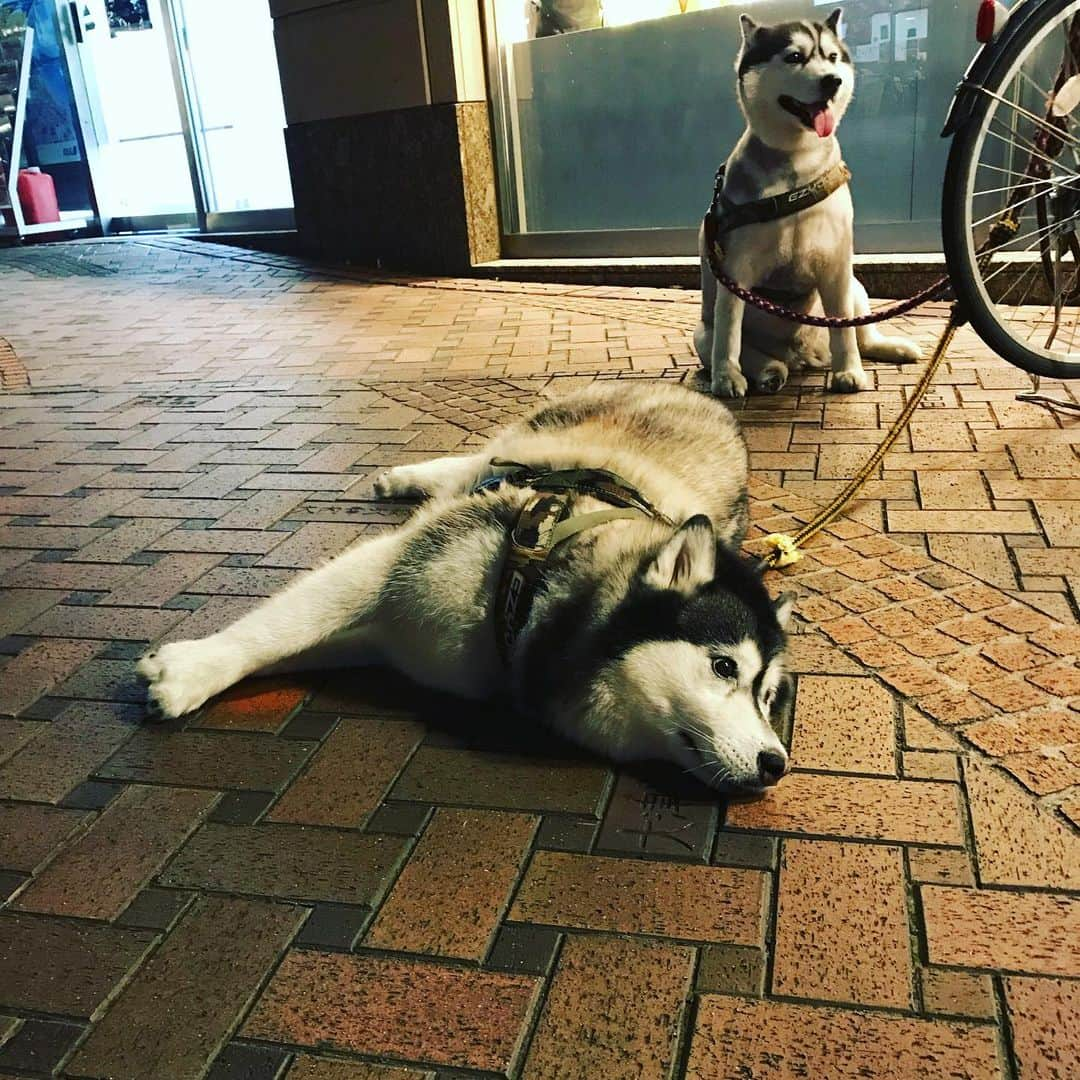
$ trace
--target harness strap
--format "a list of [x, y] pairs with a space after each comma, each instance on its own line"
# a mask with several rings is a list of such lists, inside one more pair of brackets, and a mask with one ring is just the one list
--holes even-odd
[[722, 165], [716, 174], [713, 199], [708, 212], [715, 218], [718, 235], [745, 225], [774, 220], [800, 212], [822, 201], [851, 180], [852, 173], [841, 159], [809, 183], [793, 190], [745, 203], [736, 203], [724, 196], [722, 190], [726, 165]]
[[[527, 621], [544, 575], [546, 560], [557, 546], [584, 531], [615, 520], [634, 519], [656, 520], [671, 525], [671, 521], [621, 478], [604, 470], [563, 470], [532, 474], [528, 466], [493, 460], [495, 466], [511, 466], [515, 471], [497, 479], [513, 484], [527, 485], [538, 490], [525, 503], [511, 532], [510, 539], [495, 598], [494, 615], [497, 646], [504, 664], [508, 664], [512, 647]], [[571, 496], [586, 494], [611, 504], [611, 508], [570, 516]], [[489, 488], [493, 482], [485, 481], [478, 489]]]

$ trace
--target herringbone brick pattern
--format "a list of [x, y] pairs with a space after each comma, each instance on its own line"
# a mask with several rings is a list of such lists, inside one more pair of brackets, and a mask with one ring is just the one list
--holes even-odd
[[[1080, 1073], [1080, 645], [1073, 615], [1078, 489], [1075, 424], [1012, 401], [1018, 376], [965, 338], [907, 439], [855, 509], [773, 582], [801, 594], [791, 659], [798, 690], [786, 731], [795, 769], [768, 798], [729, 806], [664, 771], [613, 769], [503, 715], [420, 692], [381, 670], [245, 684], [183, 721], [145, 728], [133, 661], [151, 642], [208, 633], [309, 567], [409, 512], [370, 500], [370, 475], [388, 465], [468, 448], [546, 395], [595, 377], [684, 377], [694, 298], [682, 292], [415, 280], [382, 282], [255, 253], [159, 240], [68, 245], [0, 254], [4, 335], [15, 348], [0, 406], [0, 1076], [341, 1080], [794, 1077], [1072, 1077]], [[902, 401], [913, 371], [877, 368], [877, 389], [847, 400], [825, 398], [819, 376], [801, 376], [778, 398], [751, 399], [742, 411], [755, 465], [752, 539], [797, 525], [856, 468]], [[935, 310], [906, 327], [928, 341], [940, 323]]]

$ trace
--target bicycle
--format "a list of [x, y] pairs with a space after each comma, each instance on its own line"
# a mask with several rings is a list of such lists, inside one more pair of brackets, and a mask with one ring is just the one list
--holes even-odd
[[1037, 392], [1039, 378], [1071, 379], [1080, 377], [1080, 237], [1080, 134], [1073, 131], [1072, 116], [1080, 114], [1080, 0], [1022, 0], [1009, 11], [1003, 28], [992, 25], [1006, 14], [1001, 6], [982, 0], [977, 36], [983, 43], [956, 90], [942, 134], [952, 138], [945, 175], [942, 204], [942, 229], [945, 258], [958, 308], [984, 342], [1007, 361], [1033, 375]]

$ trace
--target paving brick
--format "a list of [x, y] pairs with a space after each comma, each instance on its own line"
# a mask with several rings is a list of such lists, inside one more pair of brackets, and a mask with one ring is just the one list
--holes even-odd
[[26, 1019], [13, 1036], [6, 1041], [0, 1040], [0, 1076], [10, 1076], [9, 1069], [51, 1075], [73, 1044], [84, 1033], [81, 1025], [52, 1020]]
[[486, 963], [488, 969], [527, 974], [547, 975], [552, 967], [562, 935], [553, 929], [526, 924], [505, 924], [499, 931], [493, 944]]
[[63, 597], [63, 593], [44, 589], [26, 589], [10, 588], [3, 591], [4, 602], [0, 614], [0, 638], [13, 633], [56, 604]]
[[994, 680], [972, 686], [973, 692], [1004, 712], [1020, 712], [1050, 703], [1052, 699], [1047, 694], [1017, 677]]
[[762, 949], [745, 946], [713, 945], [701, 948], [695, 988], [698, 993], [724, 993], [760, 997], [764, 989], [765, 959]]
[[436, 1080], [436, 1073], [394, 1066], [368, 1064], [361, 1062], [311, 1056], [302, 1054], [296, 1056], [288, 1074], [289, 1080]]
[[185, 617], [183, 612], [132, 607], [128, 608], [116, 607], [57, 605], [26, 625], [26, 633], [46, 637], [154, 641]]
[[165, 931], [170, 930], [192, 901], [195, 894], [188, 892], [165, 889], [151, 886], [143, 889], [115, 921], [115, 925]]
[[1080, 898], [1062, 894], [965, 889], [925, 884], [920, 888], [929, 960], [934, 964], [995, 970], [1001, 969], [1033, 974], [1075, 976], [1080, 969]]
[[207, 1076], [209, 1080], [282, 1080], [291, 1056], [281, 1049], [239, 1042], [229, 1042], [217, 1056]]
[[782, 850], [772, 991], [776, 994], [900, 1008], [911, 1007], [911, 971], [902, 852], [899, 848], [860, 844], [786, 840]]
[[972, 692], [958, 691], [945, 691], [931, 694], [919, 700], [919, 708], [940, 723], [952, 726], [964, 724], [990, 715], [991, 709], [988, 704], [975, 696]]
[[73, 1076], [179, 1077], [202, 1075], [257, 991], [263, 979], [305, 918], [302, 909], [239, 898], [203, 897], [187, 913], [170, 936], [132, 978], [65, 1068]]
[[148, 729], [136, 732], [127, 745], [96, 772], [102, 777], [182, 786], [280, 791], [298, 770], [316, 744], [297, 740], [281, 740], [249, 732], [206, 732], [192, 731], [170, 732]]
[[800, 767], [896, 776], [894, 706], [892, 696], [871, 678], [825, 677], [809, 675], [799, 679], [791, 752], [793, 764]]
[[1002, 763], [1007, 770], [1031, 791], [1038, 795], [1053, 794], [1080, 783], [1080, 745], [1075, 744], [1066, 748], [1060, 753], [1042, 751], [1010, 756], [1004, 759]]
[[152, 566], [126, 579], [123, 583], [112, 589], [102, 603], [111, 606], [139, 606], [156, 607], [166, 602], [211, 571], [220, 560], [220, 556], [212, 554], [191, 554], [171, 553], [165, 555]]
[[951, 1075], [966, 1080], [998, 1080], [1001, 1073], [993, 1027], [862, 1012], [851, 1010], [711, 995], [701, 998], [686, 1073], [687, 1080], [715, 1080], [734, 1076], [788, 1078], [819, 1076], [837, 1080], [860, 1080], [868, 1075], [883, 1080], [906, 1080], [911, 1077]]
[[54, 688], [52, 692], [54, 697], [119, 702], [144, 702], [146, 697], [146, 686], [139, 678], [132, 661], [95, 658], [86, 663], [73, 675]]
[[996, 717], [964, 728], [964, 737], [987, 753], [997, 757], [1068, 745], [1080, 741], [1080, 717], [1071, 711], [1059, 709], [1016, 717]]
[[695, 941], [758, 944], [766, 875], [757, 871], [605, 858], [557, 852], [537, 851], [533, 856], [509, 914], [511, 919], [550, 925], [655, 935]]
[[913, 779], [935, 779], [954, 782], [959, 780], [959, 769], [956, 756], [952, 754], [917, 751], [905, 751], [902, 756], [903, 770], [904, 776]]
[[1037, 886], [1049, 888], [1080, 889], [1080, 837], [1057, 819], [1051, 811], [1034, 803], [999, 771], [973, 756], [965, 764], [969, 803], [978, 856], [980, 879], [984, 884]]
[[701, 790], [666, 780], [658, 788], [639, 776], [620, 774], [618, 778], [596, 840], [598, 850], [640, 855], [669, 856], [700, 862], [707, 862], [720, 811], [715, 800], [702, 795]]
[[256, 1039], [474, 1069], [508, 1074], [518, 1057], [523, 1029], [535, 1003], [539, 981], [526, 976], [449, 967], [371, 955], [348, 955], [304, 950], [288, 953], [243, 1028], [243, 1035]]
[[31, 873], [76, 829], [86, 820], [86, 815], [80, 811], [26, 803], [0, 803], [0, 868]]
[[1004, 980], [1005, 995], [1018, 1074], [1026, 1080], [1053, 1080], [1077, 1075], [1080, 1071], [1080, 1040], [1076, 1037], [1080, 1028], [1080, 984], [1059, 979], [1038, 979], [1009, 977]]
[[[572, 937], [565, 942], [522, 1074], [522, 1080], [591, 1080], [596, 1077], [636, 1076], [646, 1080], [670, 1077], [676, 1054], [680, 1020], [692, 973], [693, 955], [690, 949], [649, 943]], [[649, 986], [648, 995], [639, 994], [638, 986]]]
[[860, 838], [906, 843], [929, 843], [961, 846], [964, 840], [959, 818], [958, 792], [955, 786], [927, 782], [821, 775], [795, 772], [786, 777], [779, 786], [757, 802], [730, 805], [726, 823], [729, 828], [750, 828], [800, 834]]
[[595, 764], [574, 760], [551, 762], [530, 758], [421, 746], [390, 793], [392, 799], [497, 807], [537, 811], [556, 811], [596, 815], [607, 786], [608, 770]]
[[38, 723], [26, 720], [22, 721], [0, 717], [0, 762], [4, 761], [11, 756], [27, 742], [35, 736], [40, 729]]
[[1065, 661], [1067, 662], [1047, 665], [1027, 674], [1027, 680], [1048, 693], [1060, 697], [1080, 696], [1080, 663]]
[[30, 915], [6, 914], [0, 917], [0, 1006], [85, 1018], [89, 1018], [130, 970], [138, 964], [154, 941], [153, 933]]
[[381, 896], [404, 852], [405, 843], [402, 839], [356, 833], [349, 830], [316, 829], [281, 825], [238, 826], [207, 824], [185, 845], [158, 880], [169, 887], [198, 888], [302, 900], [363, 904], [373, 903]]
[[371, 947], [481, 961], [487, 951], [508, 901], [540, 819], [529, 815], [487, 811], [466, 811], [438, 808], [367, 935], [364, 943]]
[[313, 522], [304, 525], [259, 561], [259, 566], [311, 569], [336, 556], [353, 544], [364, 532], [365, 526], [349, 524], [334, 524]]
[[37, 642], [24, 649], [3, 667], [3, 677], [0, 681], [0, 713], [18, 714], [100, 651], [101, 642], [55, 639]]
[[996, 1009], [993, 985], [989, 976], [981, 974], [950, 969], [926, 968], [921, 971], [921, 982], [925, 1011], [934, 1014], [989, 1020], [995, 1019]]
[[1010, 672], [1031, 670], [1049, 662], [1053, 659], [1050, 654], [1019, 637], [997, 639], [982, 649], [982, 655], [1003, 669]]
[[287, 679], [246, 679], [217, 697], [199, 714], [195, 727], [202, 728], [277, 733], [308, 696], [307, 688]]
[[269, 820], [358, 828], [378, 805], [423, 735], [423, 726], [413, 722], [374, 719], [360, 720], [342, 718], [313, 757], [303, 776], [295, 780], [270, 813]]
[[176, 529], [145, 546], [147, 551], [264, 555], [286, 539], [288, 533], [251, 531], [221, 528], [200, 530]]
[[66, 847], [16, 900], [18, 910], [111, 920], [123, 911], [145, 882], [158, 870], [198, 824], [217, 800], [214, 793], [173, 788], [150, 788], [134, 785], [126, 789], [80, 837]]
[[974, 886], [975, 880], [970, 858], [965, 851], [956, 849], [924, 848], [908, 848], [908, 862], [911, 879], [916, 881]]
[[71, 706], [48, 725], [0, 768], [0, 797], [45, 802], [57, 802], [83, 778], [125, 742], [132, 734], [132, 726], [119, 719], [109, 706], [79, 703]]
[[126, 520], [95, 541], [80, 548], [79, 560], [87, 562], [122, 563], [131, 556], [144, 550], [147, 545], [175, 527], [175, 521], [167, 518], [141, 518]]

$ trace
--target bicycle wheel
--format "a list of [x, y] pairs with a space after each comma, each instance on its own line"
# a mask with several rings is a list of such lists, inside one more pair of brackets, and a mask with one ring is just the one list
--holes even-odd
[[1080, 87], [1069, 79], [1080, 75], [1080, 0], [1047, 0], [1025, 21], [1023, 33], [1006, 42], [977, 95], [972, 113], [953, 139], [945, 175], [942, 215], [945, 255], [956, 297], [982, 340], [1007, 361], [1035, 375], [1066, 379], [1080, 377], [1080, 108], [1059, 117], [1052, 109], [1055, 93], [1068, 84], [1060, 105]]

